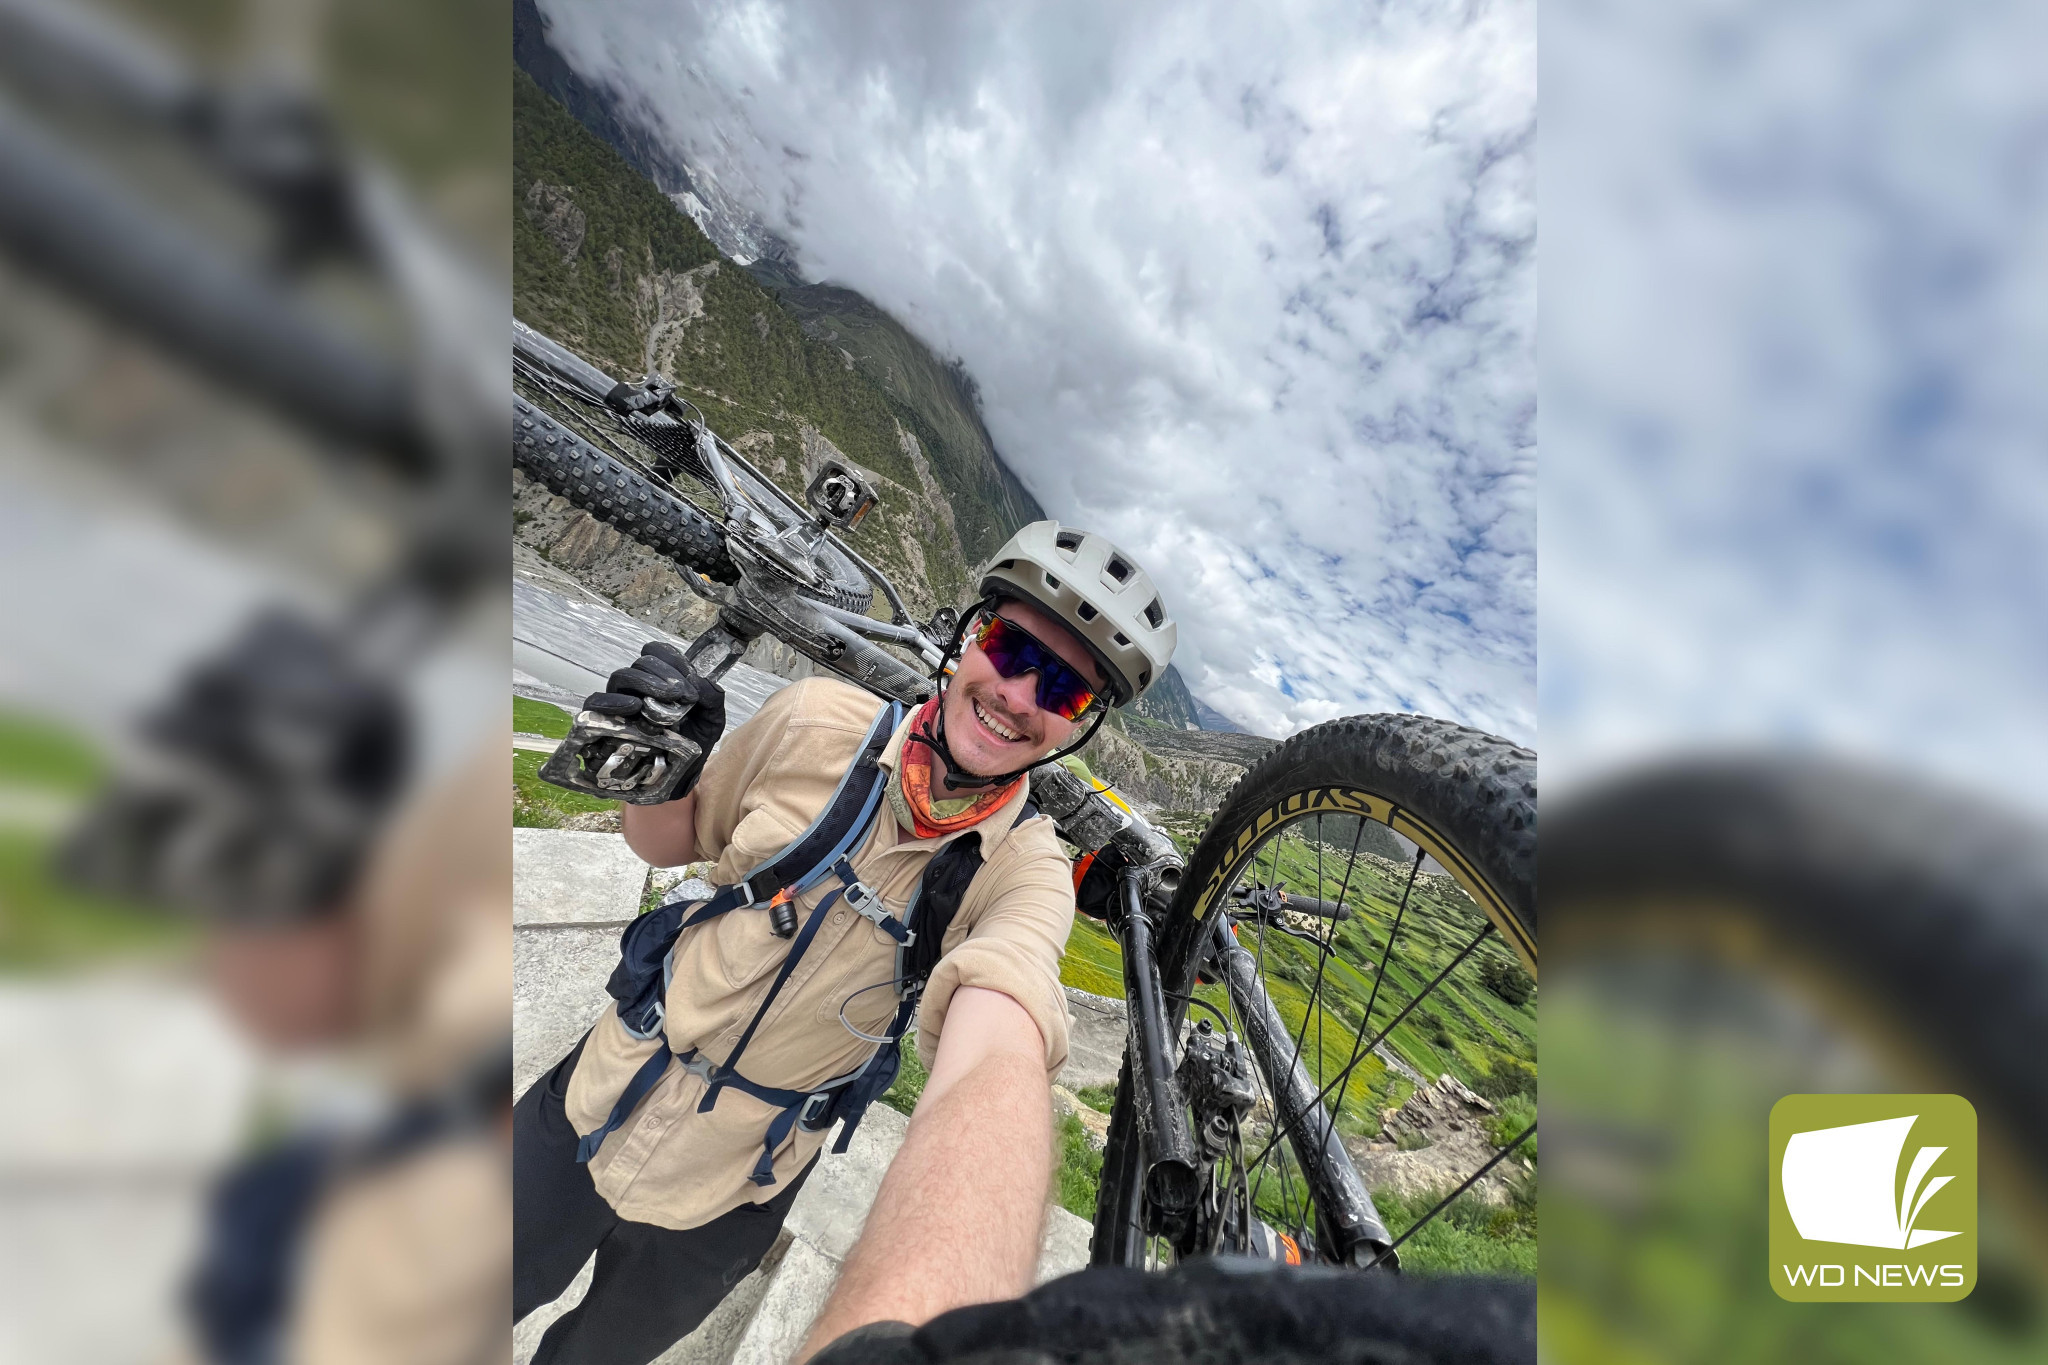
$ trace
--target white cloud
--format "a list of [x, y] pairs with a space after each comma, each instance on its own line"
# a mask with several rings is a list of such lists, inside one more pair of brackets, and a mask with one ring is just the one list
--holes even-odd
[[609, 83], [798, 250], [806, 273], [860, 289], [976, 376], [997, 447], [1054, 516], [1107, 533], [1145, 561], [1181, 624], [1181, 666], [1197, 693], [1255, 728], [1278, 735], [1335, 714], [1420, 709], [1530, 742], [1535, 734], [1534, 4], [1408, 4], [867, 4], [790, 0], [679, 7], [670, 0], [585, 0], [545, 5], [554, 42], [585, 77]]

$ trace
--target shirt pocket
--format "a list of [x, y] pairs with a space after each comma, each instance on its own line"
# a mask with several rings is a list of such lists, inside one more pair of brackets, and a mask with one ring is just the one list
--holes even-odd
[[774, 935], [770, 926], [770, 917], [766, 907], [742, 907], [728, 912], [712, 922], [712, 945], [719, 973], [729, 987], [740, 990], [769, 975], [786, 957], [792, 942]]

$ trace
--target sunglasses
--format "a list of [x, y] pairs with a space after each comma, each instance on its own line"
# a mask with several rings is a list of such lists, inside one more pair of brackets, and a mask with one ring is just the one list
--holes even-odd
[[984, 616], [972, 636], [998, 674], [1007, 679], [1035, 670], [1038, 675], [1036, 702], [1040, 708], [1071, 722], [1086, 714], [1099, 698], [1095, 687], [1065, 660], [1023, 628], [992, 613]]

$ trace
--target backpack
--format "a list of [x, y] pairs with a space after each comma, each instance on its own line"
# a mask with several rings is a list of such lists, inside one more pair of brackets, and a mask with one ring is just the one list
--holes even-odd
[[[848, 859], [868, 834], [881, 807], [887, 779], [878, 762], [904, 712], [893, 700], [881, 710], [829, 802], [804, 832], [732, 886], [724, 887], [706, 901], [671, 901], [637, 918], [621, 935], [621, 961], [606, 984], [624, 1028], [637, 1039], [661, 1037], [676, 945], [683, 931], [722, 914], [779, 907], [830, 876], [840, 880], [798, 929], [777, 975], [731, 1054], [718, 1063], [692, 1049], [679, 1055], [661, 1047], [629, 1081], [602, 1126], [579, 1139], [577, 1161], [587, 1163], [665, 1074], [671, 1059], [708, 1082], [698, 1112], [712, 1110], [723, 1088], [733, 1087], [779, 1108], [766, 1130], [761, 1156], [750, 1178], [757, 1186], [773, 1185], [772, 1154], [794, 1127], [811, 1133], [845, 1120], [832, 1151], [843, 1154], [868, 1107], [893, 1084], [901, 1065], [901, 1048], [926, 981], [939, 960], [946, 931], [983, 860], [979, 832], [953, 840], [929, 861], [901, 921], [889, 914], [878, 893], [857, 878]], [[739, 1059], [832, 907], [841, 899], [896, 940], [899, 1007], [876, 1050], [860, 1067], [805, 1091], [759, 1085], [736, 1071]], [[1028, 799], [1015, 825], [1039, 814]]]

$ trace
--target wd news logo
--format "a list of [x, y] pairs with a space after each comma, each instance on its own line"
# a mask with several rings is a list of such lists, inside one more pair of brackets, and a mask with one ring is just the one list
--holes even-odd
[[1921, 1302], [1958, 1300], [1970, 1294], [1977, 1277], [1976, 1115], [1969, 1102], [1952, 1095], [1790, 1095], [1780, 1100], [1771, 1113], [1770, 1272], [1773, 1289], [1783, 1298], [1795, 1301]]

